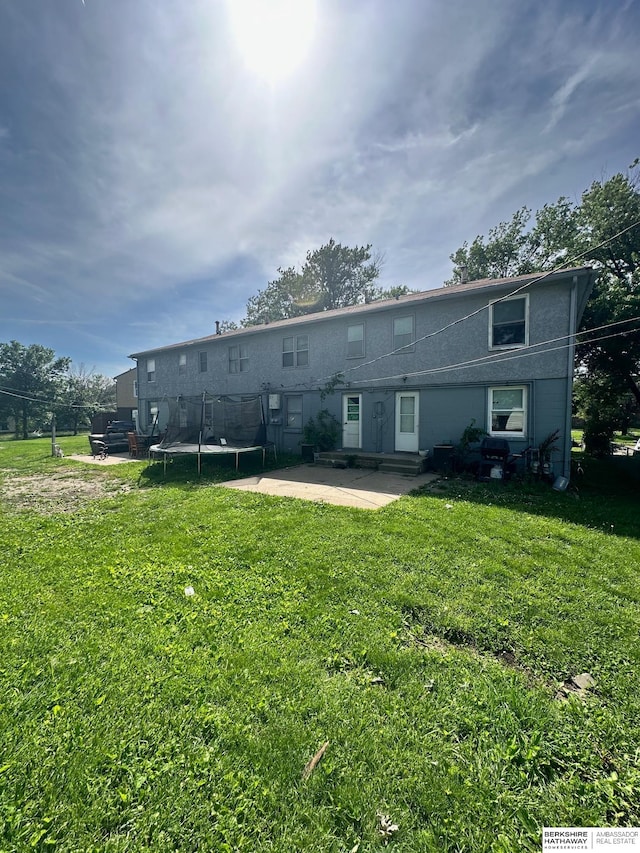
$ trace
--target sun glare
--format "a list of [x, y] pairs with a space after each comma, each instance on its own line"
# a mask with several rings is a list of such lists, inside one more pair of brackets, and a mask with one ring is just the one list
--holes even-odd
[[315, 30], [316, 14], [315, 0], [228, 0], [228, 13], [235, 42], [245, 64], [251, 71], [272, 83], [284, 79], [300, 66], [308, 54]]

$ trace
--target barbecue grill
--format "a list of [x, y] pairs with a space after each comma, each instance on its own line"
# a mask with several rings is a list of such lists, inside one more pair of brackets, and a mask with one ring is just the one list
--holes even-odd
[[510, 472], [508, 465], [510, 453], [509, 443], [506, 439], [495, 437], [488, 437], [483, 439], [480, 448], [481, 460], [478, 475], [479, 480], [487, 481], [493, 479], [505, 479]]

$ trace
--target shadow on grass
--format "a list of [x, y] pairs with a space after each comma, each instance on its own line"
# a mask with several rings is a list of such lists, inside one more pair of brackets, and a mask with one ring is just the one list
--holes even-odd
[[270, 471], [278, 470], [300, 464], [300, 456], [279, 453], [277, 462], [269, 452], [263, 466], [261, 453], [240, 454], [238, 467], [236, 471], [235, 455], [203, 455], [200, 474], [198, 470], [197, 455], [177, 455], [167, 460], [166, 467], [163, 460], [151, 461], [140, 474], [138, 484], [142, 487], [161, 487], [167, 485], [182, 487], [188, 489], [225, 482], [236, 479], [264, 474]]
[[464, 500], [481, 504], [497, 506], [576, 524], [615, 535], [640, 538], [640, 457], [618, 457], [601, 460], [592, 458], [580, 453], [573, 456], [571, 483], [565, 492], [554, 491], [549, 484], [522, 478], [508, 482], [494, 481], [480, 483], [464, 476], [443, 478], [413, 493], [418, 499], [423, 495]]

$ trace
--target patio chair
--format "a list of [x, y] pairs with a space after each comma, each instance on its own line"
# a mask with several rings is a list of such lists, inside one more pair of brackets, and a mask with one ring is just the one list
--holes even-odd
[[129, 452], [131, 458], [145, 458], [148, 453], [143, 437], [134, 432], [130, 432], [126, 435], [128, 436]]

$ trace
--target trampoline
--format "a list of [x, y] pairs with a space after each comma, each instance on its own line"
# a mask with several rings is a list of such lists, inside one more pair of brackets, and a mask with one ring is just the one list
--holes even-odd
[[267, 441], [261, 396], [235, 398], [227, 396], [214, 395], [206, 392], [197, 397], [181, 397], [167, 400], [169, 407], [169, 419], [165, 436], [162, 441], [150, 447], [150, 458], [162, 457], [166, 474], [167, 459], [177, 455], [197, 455], [199, 473], [201, 473], [202, 457], [206, 455], [234, 455], [236, 472], [239, 467], [239, 459], [242, 454], [262, 451], [263, 466], [266, 460], [266, 450], [271, 449], [277, 461], [275, 443]]

